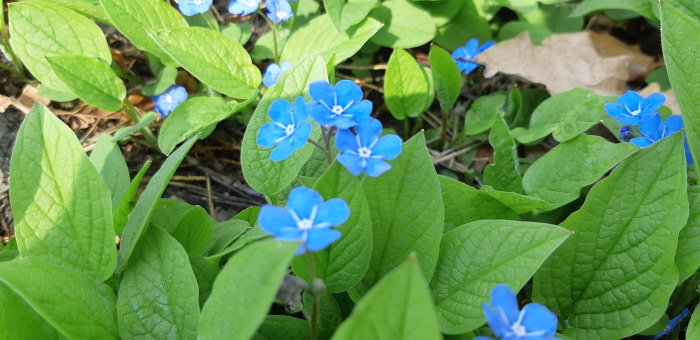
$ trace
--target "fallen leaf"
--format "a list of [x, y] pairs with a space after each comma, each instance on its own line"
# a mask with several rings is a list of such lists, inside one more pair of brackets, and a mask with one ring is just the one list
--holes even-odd
[[541, 46], [534, 46], [528, 32], [524, 32], [515, 38], [499, 43], [477, 56], [476, 61], [486, 66], [485, 77], [490, 78], [499, 72], [519, 76], [532, 82], [544, 84], [552, 95], [570, 90], [574, 88], [588, 88], [599, 94], [606, 95], [613, 95], [621, 93], [625, 90], [626, 83], [630, 78], [630, 69], [633, 57], [628, 55], [624, 55], [609, 57], [601, 56], [597, 50], [588, 32], [581, 32], [569, 34], [553, 34], [543, 40]]
[[676, 100], [674, 92], [670, 89], [666, 91], [662, 92], [659, 83], [651, 83], [643, 89], [639, 91], [639, 94], [646, 97], [654, 93], [660, 92], [666, 97], [666, 101], [664, 105], [670, 109], [672, 113], [677, 115], [681, 114], [681, 110], [679, 105]]
[[637, 45], [629, 45], [609, 34], [604, 34], [588, 31], [598, 54], [604, 57], [627, 56], [631, 56], [632, 58], [629, 70], [630, 72], [630, 79], [644, 79], [654, 70], [664, 63], [660, 61], [657, 61], [652, 57], [643, 53]]

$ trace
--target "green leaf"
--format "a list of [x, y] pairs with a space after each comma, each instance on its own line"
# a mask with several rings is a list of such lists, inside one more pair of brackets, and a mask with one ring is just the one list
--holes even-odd
[[360, 22], [367, 17], [370, 12], [377, 2], [377, 0], [323, 0], [324, 7], [330, 18], [339, 31], [345, 31], [352, 26]]
[[342, 32], [339, 32], [328, 15], [321, 15], [311, 20], [310, 22], [294, 31], [289, 38], [282, 51], [280, 59], [295, 64], [302, 62], [307, 57], [319, 54], [325, 60], [330, 60], [332, 55], [336, 55], [334, 61], [335, 65], [340, 64], [357, 53], [360, 49], [381, 27], [381, 23], [373, 19], [368, 18]]
[[[360, 281], [367, 271], [372, 253], [372, 222], [370, 218], [369, 206], [359, 179], [351, 174], [339, 162], [335, 162], [312, 187], [326, 199], [337, 198], [343, 199], [350, 208], [350, 216], [346, 222], [338, 227], [334, 228], [342, 233], [342, 237], [323, 251], [313, 253], [314, 264], [317, 277], [324, 281], [327, 291], [331, 293], [337, 293], [346, 291], [353, 287]], [[294, 273], [310, 282], [311, 278], [307, 262], [305, 257], [297, 257], [293, 262]]]
[[686, 339], [695, 339], [699, 337], [700, 337], [700, 309], [696, 307], [691, 316], [686, 333]]
[[129, 170], [118, 144], [112, 141], [112, 136], [108, 134], [102, 134], [95, 145], [90, 154], [89, 159], [95, 167], [102, 179], [107, 185], [111, 193], [112, 210], [116, 209], [119, 203], [130, 184], [130, 179]]
[[429, 12], [436, 26], [439, 27], [446, 25], [458, 14], [465, 0], [441, 0], [439, 1], [414, 1], [413, 3]]
[[133, 209], [129, 217], [121, 238], [119, 262], [117, 270], [122, 273], [131, 256], [135, 247], [148, 223], [156, 203], [163, 193], [167, 185], [177, 168], [193, 145], [196, 140], [195, 136], [182, 145], [169, 157], [166, 160], [158, 171], [149, 181], [147, 185]]
[[431, 285], [439, 322], [444, 333], [451, 334], [459, 334], [469, 332], [483, 325], [485, 321], [481, 304], [488, 301], [493, 285], [506, 284], [517, 292], [521, 289], [553, 251], [569, 237], [569, 232], [561, 227], [541, 223], [499, 220], [482, 220], [466, 224], [445, 233], [440, 248], [440, 256]]
[[389, 60], [386, 72], [384, 84], [384, 96], [387, 107], [393, 116], [397, 119], [403, 120], [407, 117], [418, 117], [432, 104], [433, 98], [431, 94], [432, 85], [427, 74], [411, 55], [398, 47], [392, 54]]
[[511, 209], [494, 198], [468, 185], [444, 176], [439, 176], [445, 210], [445, 233], [459, 226], [473, 221], [489, 219], [520, 220], [520, 217]]
[[136, 199], [137, 194], [144, 176], [152, 164], [152, 160], [147, 160], [139, 171], [134, 177], [126, 190], [122, 196], [118, 204], [114, 209], [113, 216], [115, 233], [119, 235], [122, 233], [127, 222], [129, 214]]
[[122, 102], [126, 96], [126, 89], [123, 82], [112, 70], [109, 65], [98, 59], [80, 56], [64, 56], [60, 57], [48, 57], [47, 59], [52, 69], [71, 91], [76, 94], [89, 105], [97, 107], [106, 111], [119, 111], [122, 107]]
[[[317, 298], [318, 312], [317, 328], [318, 338], [325, 339], [330, 339], [344, 319], [342, 313], [340, 304], [335, 297], [339, 295], [326, 294]], [[313, 299], [309, 293], [305, 292], [302, 297], [302, 312], [306, 319], [309, 320], [313, 313]], [[307, 323], [307, 329], [309, 328], [308, 321]]]
[[[241, 165], [246, 182], [255, 190], [269, 196], [278, 193], [289, 185], [296, 177], [302, 167], [313, 151], [314, 146], [309, 143], [302, 148], [294, 152], [288, 159], [274, 163], [270, 158], [271, 149], [258, 145], [256, 141], [258, 131], [262, 125], [271, 122], [267, 112], [272, 102], [277, 99], [281, 98], [293, 103], [297, 96], [303, 96], [307, 94], [309, 84], [314, 81], [321, 80], [327, 80], [327, 75], [325, 63], [321, 57], [316, 56], [307, 59], [283, 74], [278, 81], [277, 85], [267, 91], [258, 105], [250, 121], [243, 137], [241, 155]], [[320, 128], [315, 124], [310, 138], [316, 140], [320, 135]]]
[[240, 236], [251, 228], [247, 221], [234, 219], [226, 221], [212, 224], [213, 235], [213, 239], [207, 250], [206, 249], [207, 254], [212, 255], [222, 251]]
[[[12, 313], [0, 313], [0, 338], [5, 339], [61, 339], [58, 331], [54, 328], [36, 312], [32, 308], [22, 297], [15, 293], [6, 285], [0, 283], [0, 304], [5, 308], [11, 308]], [[7, 261], [3, 256], [9, 251], [0, 252], [0, 262]]]
[[157, 31], [162, 29], [166, 29], [188, 27], [187, 22], [181, 14], [167, 2], [159, 0], [142, 0], [138, 1], [128, 0], [100, 0], [104, 9], [114, 26], [138, 48], [146, 51], [156, 56], [165, 63], [172, 63], [167, 53], [161, 49], [146, 31]]
[[113, 141], [121, 141], [132, 134], [141, 129], [148, 126], [158, 118], [158, 113], [151, 111], [144, 115], [139, 122], [133, 125], [121, 128], [114, 133]]
[[461, 8], [451, 20], [446, 24], [438, 28], [437, 34], [433, 40], [433, 42], [440, 45], [448, 50], [453, 50], [466, 44], [468, 40], [472, 37], [480, 39], [482, 43], [491, 38], [491, 34], [488, 22], [479, 12], [473, 0], [459, 0], [463, 2]]
[[161, 94], [167, 90], [168, 88], [176, 83], [178, 73], [178, 69], [176, 67], [168, 66], [164, 66], [157, 71], [154, 71], [156, 80], [149, 85], [143, 86], [141, 91], [143, 95], [148, 96], [155, 96]]
[[309, 323], [305, 320], [294, 317], [283, 315], [268, 315], [262, 323], [260, 327], [251, 339], [254, 340], [268, 340], [291, 339], [305, 339], [310, 338]]
[[200, 206], [195, 206], [185, 213], [179, 221], [172, 232], [172, 236], [181, 244], [188, 253], [200, 254], [204, 252], [213, 239], [212, 220], [205, 209]]
[[542, 199], [550, 203], [547, 209], [553, 210], [577, 199], [580, 195], [581, 189], [595, 182], [617, 164], [639, 149], [634, 144], [628, 143], [611, 144], [601, 137], [582, 134], [577, 137], [558, 145], [548, 152], [529, 167], [523, 178], [523, 187], [528, 195]]
[[176, 28], [162, 31], [153, 31], [153, 38], [160, 47], [167, 52], [169, 56], [198, 79], [215, 90], [234, 98], [247, 99], [255, 95], [261, 80], [260, 70], [252, 63], [249, 55], [240, 43], [223, 35], [218, 32], [202, 28]]
[[381, 176], [364, 178], [363, 186], [371, 211], [373, 230], [373, 247], [370, 267], [367, 274], [356, 287], [356, 291], [362, 294], [368, 290], [383, 276], [401, 264], [409, 254], [416, 252], [424, 277], [431, 277], [436, 263], [444, 224], [444, 210], [439, 181], [426, 146], [424, 135], [421, 133], [403, 144], [402, 154], [396, 159], [390, 162], [392, 168]]
[[101, 5], [99, 0], [53, 0], [53, 2], [62, 6], [73, 10], [79, 13], [84, 15], [95, 19], [103, 23], [108, 24], [110, 23], [108, 18], [104, 10]]
[[57, 118], [54, 114], [41, 104], [36, 104], [24, 120], [19, 130], [12, 154], [10, 170], [12, 174], [12, 184], [10, 188], [11, 205], [15, 223], [15, 231], [19, 250], [22, 256], [40, 256], [53, 263], [87, 271], [103, 280], [112, 276], [116, 262], [116, 250], [114, 239], [110, 193], [97, 171], [87, 157], [73, 131]]
[[253, 25], [249, 22], [241, 22], [239, 23], [231, 23], [227, 25], [221, 29], [221, 33], [227, 37], [237, 41], [243, 46], [250, 38], [253, 32]]
[[178, 143], [191, 137], [205, 129], [218, 123], [228, 118], [250, 104], [250, 101], [239, 103], [228, 103], [219, 97], [193, 97], [180, 104], [168, 117], [161, 126], [158, 138], [159, 147], [163, 153], [168, 154], [173, 150]]
[[9, 21], [10, 43], [13, 50], [32, 74], [44, 84], [53, 89], [62, 92], [71, 92], [70, 88], [55, 74], [45, 57], [76, 55], [99, 58], [105, 61], [111, 61], [111, 54], [101, 29], [94, 23], [78, 13], [48, 1], [24, 1], [9, 4]]
[[425, 44], [435, 37], [436, 33], [436, 27], [429, 13], [413, 4], [405, 0], [391, 0], [382, 2], [380, 6], [371, 11], [370, 16], [385, 25], [372, 37], [371, 41], [381, 46], [405, 49], [420, 46]]
[[554, 139], [560, 142], [564, 142], [575, 137], [601, 121], [605, 102], [604, 98], [587, 89], [578, 88], [558, 94], [541, 103], [532, 114], [528, 129], [522, 128], [517, 128], [512, 131], [512, 135], [520, 142], [525, 144], [534, 142], [552, 133]]
[[573, 17], [578, 16], [584, 16], [590, 13], [603, 10], [617, 9], [618, 10], [628, 10], [639, 14], [650, 20], [655, 21], [658, 19], [658, 9], [655, 1], [643, 0], [619, 0], [615, 1], [597, 0], [584, 0], [576, 7], [570, 15]]
[[435, 45], [431, 45], [430, 49], [429, 60], [434, 80], [434, 86], [440, 106], [442, 112], [448, 112], [454, 105], [460, 93], [461, 87], [461, 74], [456, 64], [449, 53], [443, 49]]
[[338, 329], [332, 339], [337, 340], [386, 339], [419, 340], [441, 339], [441, 337], [427, 284], [422, 274], [422, 270], [417, 260], [413, 257], [407, 260], [397, 268], [389, 273], [370, 290], [355, 307], [351, 315]]
[[675, 261], [679, 269], [679, 282], [683, 282], [695, 273], [700, 267], [700, 186], [688, 186], [689, 217], [684, 228], [680, 232]]
[[545, 209], [549, 206], [547, 202], [538, 198], [528, 196], [512, 192], [500, 191], [488, 185], [484, 185], [478, 190], [481, 192], [492, 197], [519, 214], [525, 213], [540, 209]]
[[531, 38], [532, 44], [536, 46], [540, 46], [543, 40], [553, 34], [548, 28], [544, 26], [523, 21], [510, 21], [503, 25], [499, 31], [498, 36], [498, 41], [503, 41], [515, 38], [523, 32], [527, 31]]
[[606, 178], [592, 188], [580, 210], [569, 216], [561, 225], [574, 232], [573, 236], [549, 258], [534, 277], [533, 299], [544, 304], [567, 321], [568, 328], [562, 333], [576, 339], [619, 339], [638, 333], [655, 323], [667, 308], [669, 299], [678, 281], [678, 271], [674, 263], [678, 235], [688, 216], [687, 191], [677, 189], [686, 187], [685, 161], [683, 155], [683, 133], [676, 134], [638, 152], [624, 161]]
[[247, 340], [254, 334], [259, 325], [263, 322], [283, 278], [298, 246], [296, 242], [281, 242], [274, 240], [264, 240], [251, 245], [245, 248], [231, 258], [219, 275], [214, 284], [211, 295], [202, 309], [198, 330], [199, 334], [198, 340], [214, 339]]
[[493, 162], [485, 167], [483, 177], [484, 183], [498, 190], [513, 192], [518, 193], [523, 193], [522, 180], [517, 150], [517, 145], [513, 139], [506, 123], [502, 117], [498, 116], [495, 120], [489, 135], [489, 142], [494, 149]]
[[219, 259], [210, 259], [197, 254], [188, 254], [191, 266], [197, 281], [197, 283], [199, 294], [199, 307], [203, 306], [206, 301], [209, 297], [211, 293], [213, 283], [221, 270], [219, 263], [220, 263]]
[[[3, 293], [10, 292], [12, 294], [0, 294], [0, 301], [5, 309], [12, 308], [12, 313], [0, 312], [0, 325], [10, 327], [0, 329], [0, 335], [6, 332], [12, 334], [24, 330], [30, 332], [22, 334], [19, 338], [26, 338], [31, 334], [42, 333], [40, 339], [51, 338], [84, 339], [118, 339], [114, 293], [110, 287], [93, 278], [95, 277], [62, 266], [44, 262], [34, 256], [0, 263], [0, 289]], [[7, 305], [9, 301], [23, 301], [22, 306]]]
[[153, 227], [145, 232], [143, 239], [134, 251], [134, 258], [127, 269], [123, 272], [117, 302], [117, 309], [120, 334], [122, 338], [185, 339], [195, 339], [197, 334], [197, 322], [199, 317], [198, 286], [185, 249], [165, 231], [157, 227]]
[[[700, 99], [695, 95], [700, 87], [700, 59], [688, 57], [700, 50], [700, 13], [695, 2], [682, 0], [666, 1], [661, 3], [662, 45], [669, 78], [683, 115], [685, 131], [692, 156], [695, 161], [694, 168], [696, 173], [700, 173]], [[696, 12], [690, 12], [691, 7]]]
[[466, 113], [464, 132], [467, 135], [475, 135], [481, 133], [490, 129], [499, 115], [505, 113], [504, 108], [506, 104], [506, 94], [502, 93], [493, 93], [488, 95], [482, 96], [477, 99]]

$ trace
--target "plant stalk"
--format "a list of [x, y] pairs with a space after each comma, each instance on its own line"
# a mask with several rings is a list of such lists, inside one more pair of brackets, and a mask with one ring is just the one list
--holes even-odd
[[[141, 116], [131, 102], [127, 99], [123, 100], [124, 106], [124, 111], [135, 124], [137, 124], [141, 121], [142, 117]], [[157, 145], [157, 140], [150, 128], [146, 126], [140, 129], [149, 144], [153, 145]]]
[[311, 252], [307, 250], [306, 253], [307, 262], [308, 264], [311, 277], [311, 282], [310, 284], [312, 288], [310, 293], [312, 298], [312, 302], [311, 317], [309, 321], [310, 325], [310, 340], [317, 340], [317, 325], [319, 305], [317, 293], [313, 291], [313, 282], [317, 279], [316, 274], [313, 258]]

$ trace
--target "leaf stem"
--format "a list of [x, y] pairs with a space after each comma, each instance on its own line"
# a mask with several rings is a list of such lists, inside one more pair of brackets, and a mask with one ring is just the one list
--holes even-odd
[[311, 277], [311, 292], [312, 302], [311, 319], [309, 320], [310, 326], [310, 340], [317, 340], [317, 327], [318, 311], [319, 307], [318, 298], [319, 298], [314, 290], [314, 286], [313, 284], [317, 279], [313, 258], [312, 253], [307, 250], [306, 253], [307, 262], [308, 264]]
[[[135, 124], [138, 124], [142, 118], [132, 103], [127, 99], [123, 100], [124, 107], [123, 105], [124, 111]], [[155, 136], [148, 126], [144, 126], [141, 130], [145, 138], [150, 145], [157, 145], [157, 140]]]
[[277, 29], [277, 25], [271, 20], [260, 10], [258, 10], [258, 13], [263, 17], [270, 27], [272, 32], [273, 39], [274, 53], [274, 62], [278, 64], [279, 64], [280, 60], [279, 59], [280, 55], [279, 54], [278, 40]]

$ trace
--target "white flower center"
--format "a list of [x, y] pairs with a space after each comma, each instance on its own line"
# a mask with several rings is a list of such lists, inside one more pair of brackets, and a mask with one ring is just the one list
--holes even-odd
[[518, 323], [517, 323], [512, 326], [512, 334], [513, 334], [519, 337], [526, 336], [528, 333], [524, 326]]
[[285, 127], [285, 133], [287, 136], [291, 135], [294, 131], [295, 130], [294, 125], [290, 124]]
[[343, 113], [344, 109], [342, 106], [336, 105], [330, 110], [332, 111], [334, 115], [339, 115]]
[[170, 103], [172, 103], [174, 100], [172, 96], [173, 95], [167, 94], [165, 96], [165, 102]]
[[189, 2], [197, 6], [201, 5], [204, 1], [205, 0], [192, 0]]
[[640, 103], [637, 109], [633, 111], [632, 110], [631, 111], [629, 107], [625, 106], [625, 108], [628, 112], [630, 115], [635, 116], [642, 112], [641, 103]]
[[297, 223], [297, 227], [301, 230], [303, 231], [311, 229], [313, 225], [313, 221], [310, 219], [302, 219], [304, 220], [299, 220]]
[[285, 11], [278, 11], [277, 14], [278, 18], [284, 18], [287, 14], [287, 12]]
[[371, 155], [372, 154], [371, 149], [370, 149], [367, 147], [362, 147], [358, 149], [358, 153], [359, 157], [364, 158], [369, 158]]

